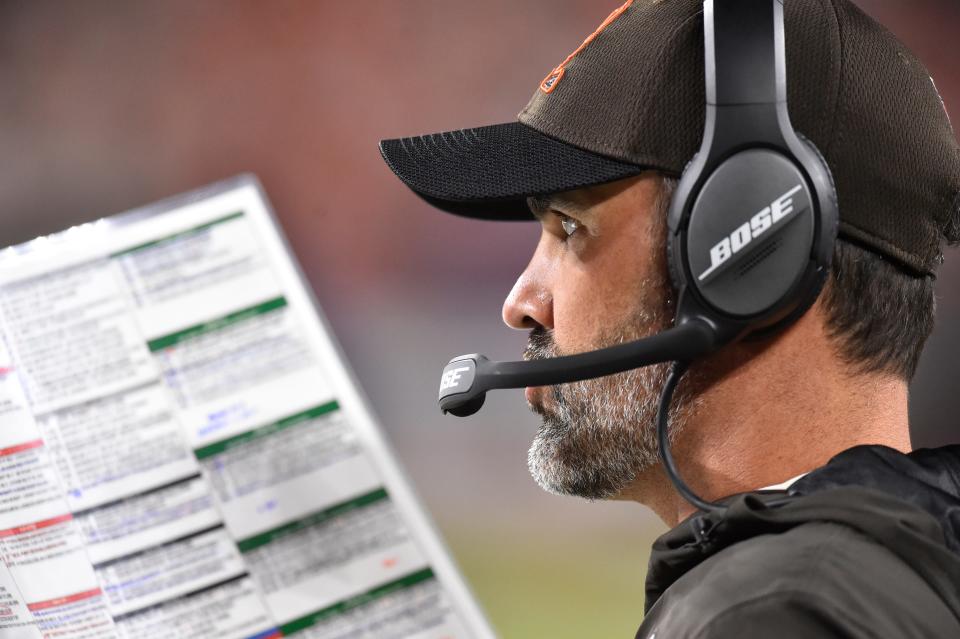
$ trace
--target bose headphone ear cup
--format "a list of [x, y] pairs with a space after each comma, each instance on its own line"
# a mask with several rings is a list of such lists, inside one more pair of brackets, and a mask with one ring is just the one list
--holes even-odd
[[734, 153], [710, 167], [691, 203], [685, 230], [685, 273], [688, 285], [720, 321], [726, 318], [747, 323], [750, 329], [762, 328], [775, 322], [793, 306], [799, 287], [808, 279], [811, 251], [817, 240], [816, 194], [801, 160], [785, 150], [757, 145]]

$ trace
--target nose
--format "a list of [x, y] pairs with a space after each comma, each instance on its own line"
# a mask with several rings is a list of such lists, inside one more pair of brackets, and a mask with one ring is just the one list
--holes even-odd
[[519, 277], [505, 300], [502, 311], [503, 320], [509, 327], [520, 330], [530, 330], [538, 327], [553, 329], [553, 297], [546, 279], [544, 269], [538, 267], [538, 262], [536, 254], [531, 262]]

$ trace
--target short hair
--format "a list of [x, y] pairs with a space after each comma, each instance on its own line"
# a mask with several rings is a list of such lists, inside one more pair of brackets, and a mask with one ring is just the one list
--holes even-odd
[[[936, 307], [934, 287], [935, 279], [932, 275], [912, 273], [891, 260], [844, 237], [839, 237], [835, 243], [831, 271], [819, 301], [825, 311], [827, 332], [836, 344], [839, 356], [857, 372], [890, 375], [909, 381], [915, 373], [924, 346], [933, 329]], [[941, 238], [949, 245], [960, 244], [960, 206], [954, 206]], [[674, 177], [662, 176], [662, 193], [668, 198], [675, 190], [678, 181]]]
[[909, 381], [915, 373], [924, 344], [933, 330], [936, 307], [933, 275], [912, 275], [882, 255], [839, 237], [835, 246], [831, 271], [821, 299], [826, 315], [827, 333], [837, 341], [841, 358], [858, 372], [888, 374]]

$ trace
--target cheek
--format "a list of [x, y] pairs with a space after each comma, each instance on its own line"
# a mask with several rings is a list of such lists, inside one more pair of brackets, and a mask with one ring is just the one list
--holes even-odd
[[558, 273], [559, 277], [553, 291], [554, 336], [559, 349], [570, 354], [596, 348], [601, 335], [609, 333], [612, 327], [621, 326], [641, 308], [648, 304], [658, 303], [662, 293], [650, 284], [661, 279], [656, 276], [657, 263], [652, 257], [635, 250], [611, 250], [586, 261], [565, 265]]

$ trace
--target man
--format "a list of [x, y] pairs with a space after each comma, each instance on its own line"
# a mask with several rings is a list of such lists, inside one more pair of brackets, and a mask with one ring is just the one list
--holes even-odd
[[[660, 463], [654, 425], [666, 364], [559, 386], [527, 388], [526, 399], [543, 420], [529, 453], [530, 471], [545, 490], [595, 499], [632, 499], [652, 507], [673, 529], [656, 542], [648, 571], [646, 617], [636, 637], [904, 637], [960, 637], [960, 447], [910, 453], [906, 389], [934, 320], [933, 280], [944, 243], [960, 243], [960, 151], [941, 100], [926, 70], [895, 38], [846, 0], [786, 0], [787, 101], [794, 126], [820, 149], [835, 178], [840, 210], [840, 231], [827, 284], [812, 308], [785, 330], [733, 344], [694, 364], [672, 406], [669, 441], [687, 483], [705, 499], [725, 501], [726, 510], [698, 513], [675, 489]], [[538, 246], [503, 306], [504, 321], [531, 334], [525, 358], [546, 358], [588, 351], [651, 335], [671, 325], [676, 302], [666, 263], [666, 213], [678, 177], [697, 149], [704, 127], [703, 32], [700, 0], [635, 0], [624, 4], [545, 78], [516, 123], [381, 143], [387, 164], [420, 196], [446, 211], [477, 217], [514, 220], [533, 214], [543, 228]]]

